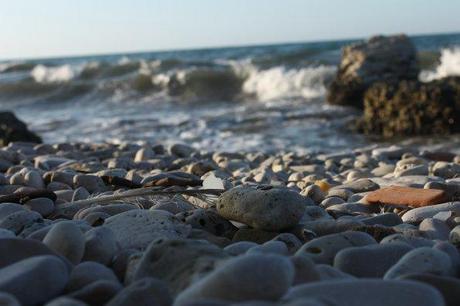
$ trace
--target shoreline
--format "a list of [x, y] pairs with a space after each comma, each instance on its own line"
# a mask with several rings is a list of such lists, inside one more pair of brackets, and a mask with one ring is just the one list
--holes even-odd
[[[152, 301], [162, 301], [160, 305], [241, 305], [296, 305], [326, 298], [335, 305], [381, 305], [390, 296], [399, 305], [444, 305], [445, 301], [456, 301], [459, 290], [443, 291], [443, 283], [459, 289], [460, 237], [460, 155], [449, 152], [423, 152], [413, 148], [381, 147], [334, 154], [282, 154], [211, 152], [200, 151], [186, 145], [86, 144], [34, 144], [13, 142], [0, 150], [0, 249], [8, 253], [0, 263], [0, 292], [11, 300], [26, 304], [67, 305], [71, 302], [83, 305], [151, 305]], [[8, 273], [20, 276], [6, 279]], [[355, 291], [368, 293], [357, 297]]]

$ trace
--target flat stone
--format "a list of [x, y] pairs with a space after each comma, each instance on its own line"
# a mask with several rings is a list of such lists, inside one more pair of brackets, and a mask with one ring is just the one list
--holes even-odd
[[367, 194], [365, 198], [369, 204], [390, 205], [396, 205], [416, 207], [428, 206], [443, 203], [445, 200], [445, 193], [443, 190], [431, 189], [423, 189], [395, 186], [380, 189]]
[[331, 191], [337, 189], [346, 189], [351, 191], [354, 193], [358, 193], [371, 191], [379, 189], [379, 185], [372, 180], [367, 178], [363, 178], [352, 182], [337, 186], [332, 188]]
[[25, 211], [20, 210], [22, 211], [17, 211], [10, 214], [4, 218], [0, 220], [0, 228], [6, 229], [12, 231], [17, 235], [26, 227], [34, 223], [43, 221], [42, 217], [39, 213], [32, 211], [25, 210]]
[[68, 280], [68, 272], [67, 267], [62, 260], [54, 256], [46, 255], [28, 258], [0, 269], [0, 291], [9, 293], [15, 296], [22, 305], [36, 305], [41, 304], [60, 294], [63, 290]]
[[160, 210], [131, 210], [126, 212], [116, 215], [105, 220], [104, 226], [112, 230], [120, 246], [124, 248], [145, 249], [150, 243], [158, 238], [174, 239], [177, 238], [186, 238], [191, 232], [191, 226], [184, 224], [177, 218], [168, 212]]
[[174, 303], [175, 306], [186, 305], [191, 302], [198, 302], [201, 300], [212, 299], [236, 302], [251, 300], [268, 300], [277, 301], [288, 289], [294, 280], [295, 270], [292, 263], [288, 258], [278, 255], [256, 254], [241, 256], [228, 260], [206, 276], [193, 284], [178, 295]]
[[359, 306], [365, 305], [380, 306], [444, 306], [443, 296], [434, 288], [430, 286], [419, 282], [404, 280], [394, 280], [390, 281], [375, 279], [348, 280], [309, 283], [293, 287], [283, 299], [289, 301], [302, 300], [306, 298], [315, 298], [327, 301], [327, 305], [336, 305]]
[[311, 259], [316, 263], [333, 264], [334, 258], [339, 251], [346, 248], [376, 244], [377, 243], [374, 238], [366, 233], [360, 232], [347, 231], [345, 232], [323, 236], [312, 240], [303, 245], [295, 254], [295, 256], [305, 256]]
[[24, 204], [25, 207], [40, 214], [41, 216], [46, 217], [48, 216], [54, 211], [55, 207], [54, 203], [51, 199], [47, 198], [36, 198], [30, 200], [25, 203]]
[[357, 277], [382, 278], [387, 271], [395, 264], [398, 262], [401, 257], [413, 249], [411, 246], [403, 243], [394, 243], [392, 244], [380, 244], [348, 248], [339, 251], [335, 257], [334, 262], [334, 267], [342, 271]]
[[447, 211], [451, 211], [456, 213], [460, 213], [460, 202], [448, 202], [450, 203], [445, 203], [432, 206], [421, 207], [413, 209], [405, 213], [402, 217], [403, 222], [408, 223], [419, 223], [427, 218], [431, 218], [440, 212]]
[[285, 188], [257, 189], [250, 187], [236, 187], [220, 195], [217, 205], [217, 210], [220, 215], [225, 218], [243, 223], [255, 228], [270, 231], [276, 231], [293, 227], [298, 224], [304, 212], [307, 203], [306, 199], [297, 193]]
[[417, 273], [427, 273], [444, 276], [448, 276], [453, 272], [451, 259], [446, 253], [429, 247], [421, 247], [413, 250], [407, 253], [391, 268], [384, 274], [384, 279], [394, 279], [406, 274]]

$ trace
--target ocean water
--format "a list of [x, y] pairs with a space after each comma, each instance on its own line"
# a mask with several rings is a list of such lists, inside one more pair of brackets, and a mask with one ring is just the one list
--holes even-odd
[[[325, 100], [326, 86], [333, 76], [340, 59], [341, 47], [356, 40], [303, 43], [129, 54], [122, 54], [0, 62], [0, 109], [13, 111], [48, 142], [87, 141], [104, 142], [141, 141], [169, 143], [182, 142], [201, 148], [235, 151], [333, 151], [369, 145], [374, 141], [348, 131], [347, 126], [359, 114], [351, 109], [326, 105]], [[422, 69], [420, 79], [426, 81], [451, 75], [460, 75], [460, 33], [411, 37], [419, 53]], [[434, 144], [442, 140], [437, 138], [429, 141]]]

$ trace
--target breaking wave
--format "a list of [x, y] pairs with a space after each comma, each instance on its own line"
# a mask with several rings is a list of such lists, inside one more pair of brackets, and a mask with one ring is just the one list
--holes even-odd
[[[284, 65], [276, 66], [257, 65], [249, 59], [229, 61], [217, 60], [205, 62], [184, 62], [175, 59], [155, 60], [131, 60], [127, 58], [122, 58], [116, 62], [90, 61], [74, 64], [55, 65], [43, 63], [33, 65], [26, 63], [4, 64], [0, 69], [0, 101], [4, 98], [41, 98], [55, 101], [59, 99], [66, 100], [77, 98], [89, 94], [107, 98], [114, 95], [125, 98], [146, 98], [156, 94], [179, 101], [228, 101], [249, 99], [263, 101], [298, 98], [310, 99], [325, 94], [325, 86], [335, 71], [335, 66], [315, 65], [297, 68], [290, 68]], [[15, 78], [9, 81], [7, 76], [14, 72]]]
[[449, 76], [460, 76], [460, 46], [441, 50], [441, 54], [438, 66], [433, 70], [425, 70], [421, 72], [420, 77], [421, 81], [430, 81], [443, 78]]

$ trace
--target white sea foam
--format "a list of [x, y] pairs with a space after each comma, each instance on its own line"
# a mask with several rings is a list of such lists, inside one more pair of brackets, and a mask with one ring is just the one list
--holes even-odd
[[434, 71], [422, 71], [419, 78], [423, 81], [430, 81], [442, 78], [449, 76], [460, 76], [460, 46], [455, 48], [443, 49], [441, 51], [440, 63]]
[[265, 101], [284, 98], [294, 98], [299, 97], [308, 98], [312, 98], [324, 95], [326, 91], [325, 83], [336, 71], [335, 67], [321, 65], [323, 66], [301, 68], [299, 69], [288, 69], [279, 66], [264, 70], [260, 70], [252, 66], [247, 72], [248, 74], [247, 78], [243, 85], [243, 92], [250, 94], [255, 94], [260, 100]]
[[62, 83], [71, 81], [74, 77], [78, 75], [79, 73], [76, 68], [69, 65], [64, 65], [56, 67], [47, 67], [43, 65], [36, 65], [30, 74], [36, 82], [41, 83]]

